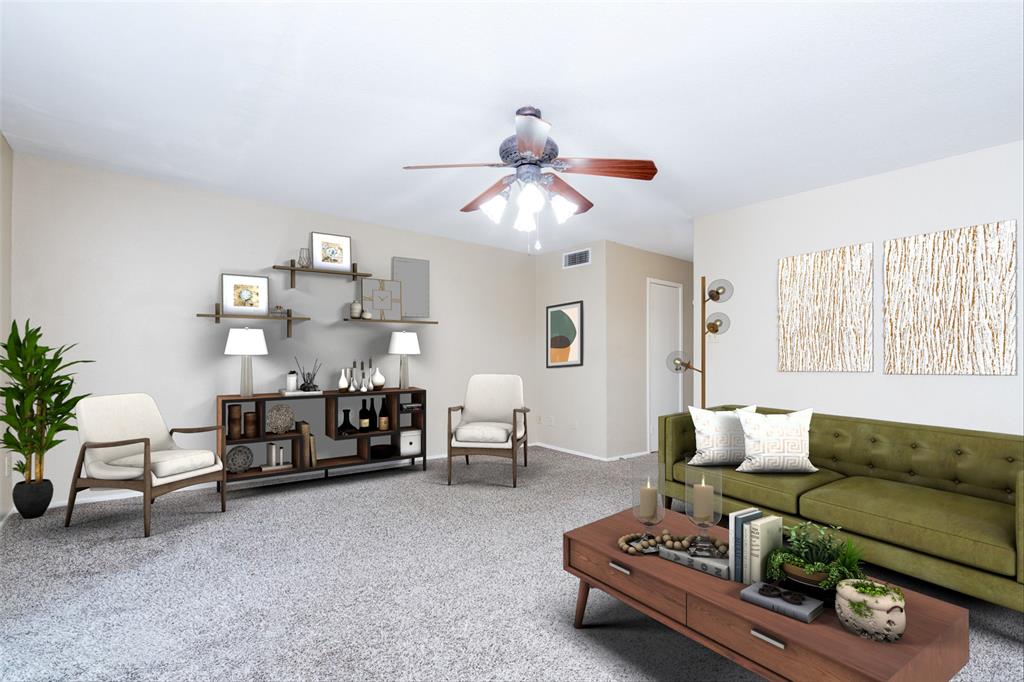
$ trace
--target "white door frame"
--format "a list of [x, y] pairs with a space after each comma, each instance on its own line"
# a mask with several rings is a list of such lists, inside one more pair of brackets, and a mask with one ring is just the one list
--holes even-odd
[[[647, 448], [648, 452], [655, 450], [658, 444], [654, 442], [652, 448], [651, 418], [651, 386], [650, 382], [651, 340], [651, 300], [650, 293], [652, 284], [675, 288], [677, 292], [678, 312], [679, 323], [677, 332], [678, 348], [683, 350], [683, 287], [681, 283], [647, 277], [645, 286], [646, 312], [645, 385], [646, 386], [645, 395], [646, 404], [644, 429], [646, 434]], [[677, 411], [681, 412], [683, 408], [683, 373], [677, 373], [677, 396], [678, 404]]]

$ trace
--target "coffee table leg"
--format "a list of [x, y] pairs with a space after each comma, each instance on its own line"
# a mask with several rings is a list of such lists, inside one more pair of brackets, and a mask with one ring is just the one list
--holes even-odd
[[580, 579], [575, 613], [574, 628], [583, 628], [583, 619], [589, 593], [590, 589], [590, 584]]

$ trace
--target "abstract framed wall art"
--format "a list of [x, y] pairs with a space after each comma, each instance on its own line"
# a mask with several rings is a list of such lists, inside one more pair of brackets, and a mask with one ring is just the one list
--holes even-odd
[[1016, 375], [1017, 335], [1017, 222], [1012, 220], [958, 228], [884, 241], [884, 374], [985, 375]]
[[584, 333], [583, 318], [583, 301], [576, 301], [546, 307], [546, 368], [574, 367], [583, 366]]
[[312, 264], [314, 268], [335, 271], [352, 272], [352, 260], [351, 237], [345, 236], [311, 232], [311, 244]]
[[372, 278], [364, 278], [361, 283], [363, 309], [370, 312], [373, 319], [395, 321], [403, 319], [402, 283], [398, 281]]
[[871, 243], [862, 243], [832, 249], [782, 258], [778, 265], [778, 372], [871, 372], [873, 368], [873, 252]]
[[222, 312], [228, 314], [261, 315], [269, 315], [269, 279], [264, 276], [254, 276], [231, 274], [222, 274]]

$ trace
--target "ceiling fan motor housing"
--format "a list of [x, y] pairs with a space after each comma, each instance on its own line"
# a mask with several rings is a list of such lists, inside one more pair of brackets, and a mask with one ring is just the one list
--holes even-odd
[[553, 139], [549, 137], [545, 143], [544, 152], [540, 158], [536, 159], [519, 152], [517, 142], [517, 137], [513, 135], [504, 139], [499, 148], [499, 155], [502, 162], [507, 165], [512, 166], [518, 166], [525, 163], [536, 164], [549, 164], [557, 158], [559, 153], [559, 148]]

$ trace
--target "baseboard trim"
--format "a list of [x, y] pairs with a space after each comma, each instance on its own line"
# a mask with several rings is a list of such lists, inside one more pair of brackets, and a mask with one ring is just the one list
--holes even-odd
[[647, 451], [643, 451], [619, 455], [601, 456], [540, 442], [530, 443], [534, 446], [541, 447], [586, 458], [605, 462], [636, 457], [649, 454]]

